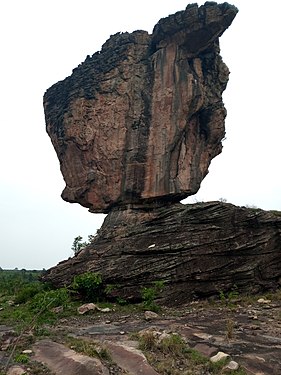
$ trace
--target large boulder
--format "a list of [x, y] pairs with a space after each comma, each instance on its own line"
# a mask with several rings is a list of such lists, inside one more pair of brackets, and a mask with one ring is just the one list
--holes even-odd
[[202, 180], [207, 175], [210, 161], [222, 151], [221, 141], [225, 134], [224, 121], [226, 114], [221, 95], [227, 84], [229, 72], [219, 53], [219, 38], [230, 25], [237, 12], [235, 7], [226, 3], [206, 2], [204, 6], [188, 5], [186, 9], [159, 21], [151, 35], [144, 31], [114, 34], [103, 46], [101, 51], [87, 57], [85, 61], [74, 70], [71, 76], [49, 88], [43, 97], [47, 130], [59, 159], [66, 186], [62, 194], [63, 199], [69, 202], [77, 202], [95, 212], [109, 212], [113, 207], [144, 203], [170, 201], [176, 202], [198, 191]]

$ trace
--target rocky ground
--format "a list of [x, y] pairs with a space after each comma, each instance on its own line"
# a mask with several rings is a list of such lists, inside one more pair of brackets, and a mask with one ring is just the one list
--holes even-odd
[[[209, 367], [196, 360], [191, 363], [190, 358], [179, 354], [174, 346], [170, 352], [157, 352], [156, 347], [147, 341], [140, 351], [138, 337], [152, 338], [156, 343], [174, 333], [179, 334], [190, 349], [195, 349], [190, 353], [199, 353], [215, 362], [218, 351], [229, 355], [222, 370], [215, 373], [250, 374], [263, 375], [281, 374], [281, 298], [269, 297], [241, 300], [237, 299], [225, 300], [223, 295], [220, 300], [208, 302], [193, 302], [176, 309], [164, 308], [157, 314], [144, 312], [131, 306], [109, 311], [91, 311], [83, 315], [73, 316], [59, 319], [55, 325], [42, 328], [41, 337], [26, 332], [19, 340], [11, 327], [0, 326], [1, 345], [0, 360], [5, 373], [10, 375], [25, 374], [106, 374], [129, 374], [133, 375], [182, 374], [211, 374]], [[27, 363], [16, 364], [11, 361], [7, 366], [8, 358], [15, 343], [22, 351], [27, 350], [21, 358], [30, 358]], [[240, 370], [232, 371], [238, 366]], [[90, 348], [95, 348], [92, 354]], [[224, 368], [230, 363], [229, 368]]]

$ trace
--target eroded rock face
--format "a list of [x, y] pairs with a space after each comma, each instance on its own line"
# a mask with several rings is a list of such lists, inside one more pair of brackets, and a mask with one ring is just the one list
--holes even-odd
[[161, 294], [162, 300], [165, 304], [181, 304], [197, 297], [204, 297], [230, 291], [235, 286], [240, 292], [254, 293], [276, 288], [281, 285], [281, 216], [261, 210], [238, 207], [227, 203], [209, 202], [190, 205], [174, 204], [164, 207], [149, 209], [144, 207], [124, 210], [116, 209], [109, 213], [95, 240], [76, 256], [65, 261], [50, 269], [44, 279], [58, 286], [70, 285], [74, 275], [86, 272], [100, 272], [105, 285], [109, 284], [117, 286], [116, 290], [117, 296], [130, 300], [140, 299], [140, 292], [143, 286], [152, 285], [155, 280], [165, 281], [166, 286]]
[[47, 129], [59, 159], [62, 173], [66, 183], [62, 196], [66, 201], [77, 202], [95, 212], [109, 212], [112, 207], [161, 201], [178, 201], [197, 192], [212, 159], [222, 151], [221, 141], [225, 134], [224, 121], [226, 114], [221, 97], [228, 80], [229, 71], [219, 55], [219, 38], [235, 17], [238, 9], [226, 3], [218, 4], [208, 1], [204, 6], [190, 5], [185, 10], [160, 20], [150, 36], [145, 30], [113, 35], [103, 46], [102, 50], [89, 57], [64, 80], [54, 85], [45, 93], [44, 104]]

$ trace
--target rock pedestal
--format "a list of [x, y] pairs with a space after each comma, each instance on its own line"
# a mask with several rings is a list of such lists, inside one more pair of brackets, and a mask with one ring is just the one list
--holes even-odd
[[128, 300], [139, 300], [142, 287], [152, 285], [154, 281], [164, 281], [166, 286], [161, 295], [162, 301], [167, 304], [180, 304], [195, 298], [217, 295], [222, 291], [231, 291], [234, 287], [239, 293], [246, 292], [255, 293], [280, 286], [281, 280], [281, 217], [267, 211], [238, 207], [227, 203], [209, 202], [191, 205], [173, 204], [152, 209], [141, 207], [124, 210], [114, 210], [106, 218], [94, 241], [76, 256], [49, 270], [45, 279], [61, 286], [68, 284], [75, 274], [87, 272], [101, 272], [104, 283], [119, 287], [114, 291], [118, 296]]
[[237, 12], [235, 7], [226, 3], [206, 2], [204, 6], [189, 5], [186, 9], [159, 21], [151, 34], [141, 31], [114, 34], [103, 46], [101, 51], [89, 57], [73, 71], [72, 75], [48, 89], [44, 96], [44, 103], [47, 131], [55, 148], [66, 184], [62, 197], [69, 202], [77, 202], [95, 212], [109, 213], [100, 231], [93, 242], [74, 257], [49, 270], [44, 278], [59, 286], [70, 284], [74, 275], [86, 272], [101, 272], [104, 284], [119, 285], [119, 297], [138, 301], [142, 287], [160, 279], [166, 284], [162, 297], [165, 303], [182, 303], [195, 297], [211, 295], [237, 287], [241, 291], [256, 291], [277, 286], [281, 276], [280, 243], [281, 218], [274, 215], [216, 202], [185, 206], [177, 202], [197, 192], [212, 159], [222, 151], [221, 141], [225, 134], [224, 121], [226, 113], [222, 100], [222, 93], [226, 87], [229, 72], [219, 53], [219, 38], [231, 24]]

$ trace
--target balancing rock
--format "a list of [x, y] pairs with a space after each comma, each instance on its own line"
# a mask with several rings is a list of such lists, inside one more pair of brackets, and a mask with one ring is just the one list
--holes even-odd
[[57, 83], [47, 90], [44, 96], [44, 107], [47, 130], [59, 159], [62, 174], [66, 183], [62, 198], [69, 202], [76, 202], [94, 212], [108, 213], [114, 207], [155, 203], [178, 202], [184, 198], [197, 192], [212, 160], [222, 149], [221, 141], [225, 135], [224, 123], [226, 112], [222, 100], [222, 93], [226, 87], [229, 71], [219, 53], [219, 38], [232, 22], [238, 10], [227, 3], [207, 2], [199, 8], [197, 4], [188, 5], [185, 10], [161, 19], [154, 28], [152, 34], [142, 31], [118, 33], [110, 37], [102, 47], [101, 51], [87, 57], [83, 63], [73, 70], [72, 75]]

